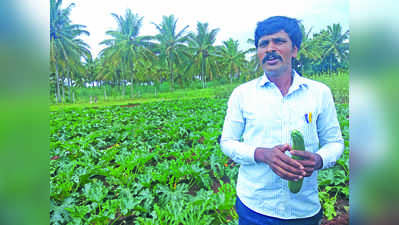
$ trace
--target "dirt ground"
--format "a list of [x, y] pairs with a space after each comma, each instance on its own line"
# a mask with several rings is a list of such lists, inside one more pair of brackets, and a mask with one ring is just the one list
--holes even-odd
[[347, 200], [338, 200], [336, 204], [337, 209], [336, 207], [337, 216], [333, 219], [328, 221], [326, 218], [323, 218], [323, 220], [321, 225], [348, 225], [349, 223], [349, 212], [346, 211], [345, 206], [348, 207], [349, 205], [349, 201]]

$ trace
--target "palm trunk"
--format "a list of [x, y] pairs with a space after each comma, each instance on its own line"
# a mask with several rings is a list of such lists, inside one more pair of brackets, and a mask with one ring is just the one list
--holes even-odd
[[56, 73], [56, 102], [59, 103], [61, 102], [60, 94], [59, 79], [58, 68], [57, 63], [55, 63]]
[[56, 105], [58, 102], [57, 90], [57, 86], [55, 89], [55, 93]]
[[119, 90], [120, 92], [119, 91], [118, 95], [120, 94], [120, 97], [118, 97], [123, 99], [124, 91], [123, 85], [123, 81], [122, 76], [123, 78], [123, 72], [121, 72], [121, 78], [119, 80]]
[[65, 103], [65, 86], [64, 88], [65, 85], [64, 84], [65, 76], [63, 72], [61, 85], [62, 89], [62, 103]]
[[125, 93], [125, 86], [122, 82], [122, 99], [124, 99]]
[[107, 98], [106, 89], [106, 85], [102, 85], [104, 86], [104, 100], [105, 102]]
[[205, 62], [203, 58], [202, 63], [201, 68], [202, 66], [201, 70], [202, 70], [203, 81], [203, 87], [204, 89], [206, 85], [206, 81], [205, 66]]
[[230, 73], [230, 84], [232, 84], [233, 75], [233, 71], [231, 68]]
[[131, 92], [130, 95], [132, 99], [133, 97], [133, 74], [132, 72], [131, 81], [131, 85], [130, 92]]
[[69, 101], [72, 102], [72, 84], [71, 73], [73, 72], [68, 72], [68, 79], [69, 93]]
[[171, 62], [171, 58], [168, 62], [170, 71], [170, 81], [171, 85], [170, 89], [173, 91], [174, 90], [174, 86], [173, 71], [173, 66]]

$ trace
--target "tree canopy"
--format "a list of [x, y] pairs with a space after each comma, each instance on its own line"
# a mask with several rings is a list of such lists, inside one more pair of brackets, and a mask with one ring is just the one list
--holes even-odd
[[[231, 83], [237, 80], [248, 80], [260, 76], [263, 72], [257, 60], [255, 48], [241, 49], [238, 41], [231, 38], [222, 42], [222, 46], [215, 44], [220, 28], [211, 28], [207, 22], [198, 22], [196, 27], [191, 32], [188, 25], [183, 25], [181, 30], [177, 28], [177, 24], [183, 23], [172, 14], [168, 16], [163, 16], [159, 24], [153, 23], [158, 33], [152, 36], [145, 36], [140, 34], [144, 18], [130, 9], [126, 10], [124, 15], [110, 14], [116, 22], [116, 28], [106, 31], [109, 38], [100, 42], [104, 47], [96, 58], [92, 58], [89, 45], [81, 39], [81, 35], [90, 35], [85, 26], [78, 24], [72, 24], [69, 15], [75, 5], [72, 3], [62, 9], [62, 0], [50, 0], [50, 92], [55, 94], [56, 102], [66, 101], [73, 102], [74, 87], [80, 86], [85, 87], [104, 86], [106, 92], [106, 86], [118, 87], [125, 96], [125, 88], [130, 87], [130, 98], [134, 97], [134, 84], [148, 84], [158, 86], [167, 80], [172, 91], [177, 84], [181, 87], [189, 87], [194, 82], [201, 82], [203, 88], [207, 86], [207, 82], [214, 81], [222, 83], [227, 82]], [[349, 30], [344, 30], [340, 24], [332, 24], [318, 32], [312, 34], [312, 29], [307, 30], [302, 26], [303, 37], [301, 49], [293, 63], [295, 69], [300, 73], [305, 75], [320, 74], [329, 74], [348, 70], [349, 44]], [[69, 98], [64, 98], [65, 89], [69, 90]], [[249, 39], [247, 43], [253, 43], [253, 39]]]

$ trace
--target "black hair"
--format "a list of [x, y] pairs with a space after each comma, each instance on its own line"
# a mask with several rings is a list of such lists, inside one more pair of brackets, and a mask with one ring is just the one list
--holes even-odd
[[300, 21], [296, 19], [283, 16], [272, 16], [274, 17], [270, 17], [263, 21], [257, 23], [257, 26], [255, 32], [255, 45], [256, 49], [258, 46], [258, 42], [261, 37], [265, 35], [270, 35], [278, 32], [282, 30], [283, 30], [287, 33], [293, 44], [294, 47], [295, 45], [299, 51], [302, 40], [302, 33], [299, 25]]

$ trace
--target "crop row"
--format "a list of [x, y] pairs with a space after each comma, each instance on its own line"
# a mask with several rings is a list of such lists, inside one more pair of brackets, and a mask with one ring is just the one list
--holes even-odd
[[[228, 224], [236, 224], [237, 216], [233, 208], [235, 200], [235, 184], [238, 171], [238, 166], [223, 154], [217, 142], [217, 138], [221, 133], [226, 107], [226, 99], [216, 99], [204, 98], [200, 99], [169, 101], [144, 104], [94, 108], [59, 110], [50, 114], [50, 218], [51, 224]], [[344, 156], [333, 169], [324, 171], [319, 175], [321, 198], [325, 208], [330, 207], [330, 217], [334, 216], [334, 198], [348, 198], [348, 163], [349, 151], [346, 147]], [[339, 105], [337, 109], [347, 146], [348, 135], [348, 105]]]

